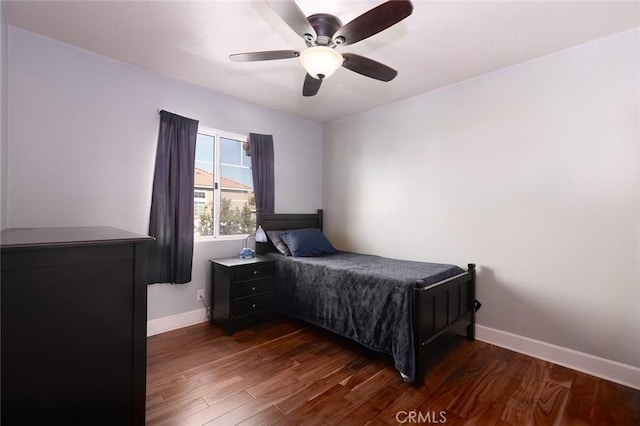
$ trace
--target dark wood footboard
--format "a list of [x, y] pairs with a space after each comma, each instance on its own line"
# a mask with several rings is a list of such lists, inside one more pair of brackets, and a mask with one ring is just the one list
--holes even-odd
[[466, 328], [466, 335], [468, 340], [475, 340], [475, 264], [469, 264], [467, 272], [432, 285], [426, 285], [421, 281], [416, 281], [414, 300], [414, 335], [416, 375], [414, 385], [423, 387], [426, 370], [425, 365], [427, 350], [434, 340], [444, 334], [458, 334]]

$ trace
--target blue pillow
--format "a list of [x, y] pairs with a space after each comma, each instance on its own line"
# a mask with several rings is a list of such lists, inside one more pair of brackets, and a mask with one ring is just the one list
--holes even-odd
[[336, 253], [337, 251], [319, 229], [315, 228], [308, 228], [306, 229], [286, 230], [281, 232], [280, 236], [291, 252], [292, 256], [297, 257], [311, 257], [326, 254]]

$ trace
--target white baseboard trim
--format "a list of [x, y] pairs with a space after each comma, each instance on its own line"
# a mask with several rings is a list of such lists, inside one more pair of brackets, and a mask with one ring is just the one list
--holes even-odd
[[165, 332], [207, 321], [207, 308], [202, 308], [197, 310], [191, 311], [169, 316], [147, 321], [147, 336], [151, 336]]
[[636, 389], [640, 389], [640, 368], [635, 367], [595, 356], [577, 351], [536, 340], [480, 325], [476, 325], [476, 339], [488, 343], [560, 365]]
[[[635, 367], [591, 355], [507, 332], [476, 324], [476, 339], [488, 343], [560, 365], [636, 389], [640, 389], [640, 368]], [[204, 307], [196, 310], [148, 321], [147, 326], [147, 337], [207, 321], [207, 311]]]

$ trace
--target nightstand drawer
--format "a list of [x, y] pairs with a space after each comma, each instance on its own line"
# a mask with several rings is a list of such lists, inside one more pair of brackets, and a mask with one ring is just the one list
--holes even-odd
[[240, 282], [236, 284], [233, 289], [233, 298], [238, 299], [251, 296], [258, 295], [266, 293], [270, 293], [272, 289], [272, 280], [270, 277], [255, 280]]
[[253, 314], [262, 311], [271, 309], [271, 295], [267, 296], [249, 299], [242, 301], [234, 302], [232, 306], [232, 316], [236, 318]]
[[236, 282], [244, 281], [268, 277], [273, 276], [274, 272], [274, 262], [266, 262], [262, 263], [258, 263], [244, 266], [236, 268], [235, 272], [235, 276]]

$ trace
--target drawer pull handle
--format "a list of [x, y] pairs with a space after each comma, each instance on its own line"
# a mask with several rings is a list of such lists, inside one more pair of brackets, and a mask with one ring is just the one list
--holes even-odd
[[255, 285], [254, 288], [253, 286], [251, 290], [253, 291], [257, 290], [256, 289]]
[[258, 273], [257, 269], [256, 271], [255, 269], [253, 272], [253, 275], [257, 275]]
[[252, 304], [252, 308], [255, 308], [256, 306], [256, 304]]

